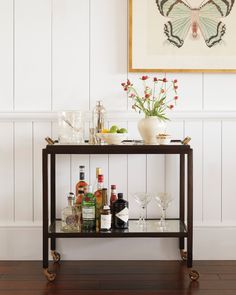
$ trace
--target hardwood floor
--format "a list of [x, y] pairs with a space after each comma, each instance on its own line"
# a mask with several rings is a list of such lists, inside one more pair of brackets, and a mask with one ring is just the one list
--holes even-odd
[[198, 282], [191, 282], [188, 276], [189, 271], [183, 262], [175, 261], [61, 261], [60, 264], [51, 264], [50, 268], [56, 272], [57, 276], [55, 281], [51, 283], [47, 282], [42, 272], [42, 264], [38, 261], [0, 261], [0, 295], [63, 295], [102, 295], [106, 294], [139, 295], [188, 295], [192, 294], [203, 295], [236, 295], [236, 261], [194, 261], [194, 267], [200, 274], [200, 278]]

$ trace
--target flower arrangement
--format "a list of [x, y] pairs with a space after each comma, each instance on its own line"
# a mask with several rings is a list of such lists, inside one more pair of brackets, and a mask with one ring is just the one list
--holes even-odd
[[128, 92], [129, 97], [133, 100], [132, 108], [140, 113], [142, 112], [146, 115], [144, 117], [155, 116], [160, 120], [164, 121], [169, 120], [166, 115], [166, 111], [169, 109], [172, 110], [176, 104], [178, 99], [177, 90], [178, 89], [177, 80], [170, 80], [170, 81], [165, 78], [160, 79], [155, 76], [152, 80], [152, 88], [148, 85], [147, 81], [151, 79], [151, 78], [147, 76], [143, 76], [139, 79], [143, 81], [144, 90], [141, 96], [128, 78], [126, 83], [121, 84], [124, 90]]

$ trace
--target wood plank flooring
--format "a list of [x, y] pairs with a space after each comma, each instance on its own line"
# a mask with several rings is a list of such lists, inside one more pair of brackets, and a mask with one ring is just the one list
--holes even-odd
[[236, 295], [236, 261], [194, 261], [194, 267], [200, 274], [200, 278], [198, 282], [191, 282], [188, 276], [189, 271], [186, 267], [184, 262], [174, 261], [61, 261], [60, 264], [50, 264], [50, 269], [55, 271], [57, 274], [56, 280], [51, 283], [47, 282], [42, 272], [42, 263], [38, 261], [0, 261], [0, 295], [96, 295], [105, 295], [109, 294], [118, 295], [155, 295], [153, 294], [163, 295]]

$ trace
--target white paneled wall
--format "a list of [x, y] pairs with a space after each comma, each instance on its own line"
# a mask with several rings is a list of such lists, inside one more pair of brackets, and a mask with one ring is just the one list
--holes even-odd
[[[130, 109], [130, 104], [120, 85], [127, 77], [136, 82], [139, 75], [127, 73], [128, 55], [128, 0], [0, 0], [0, 134], [1, 138], [0, 155], [0, 259], [41, 259], [41, 237], [42, 193], [41, 151], [45, 144], [44, 138], [49, 135], [56, 139], [57, 134], [56, 111], [61, 110], [92, 110], [96, 100], [102, 98], [106, 107], [109, 111], [109, 126], [116, 124], [128, 128], [130, 138], [139, 138], [137, 127], [137, 117]], [[192, 137], [192, 146], [194, 150], [194, 217], [195, 225], [194, 246], [196, 259], [235, 259], [236, 233], [235, 195], [236, 191], [234, 183], [236, 159], [234, 154], [236, 119], [236, 105], [232, 86], [236, 79], [235, 74], [193, 74], [175, 73], [166, 76], [178, 78], [180, 87], [179, 93], [180, 99], [176, 110], [171, 114], [172, 120], [168, 125], [168, 132], [175, 138], [182, 138], [188, 135]], [[169, 216], [176, 216], [178, 212], [178, 160], [175, 156], [149, 155], [62, 155], [57, 157], [57, 216], [65, 205], [67, 192], [73, 191], [78, 177], [78, 166], [82, 164], [86, 165], [86, 177], [92, 185], [95, 181], [95, 167], [102, 167], [105, 177], [105, 185], [117, 184], [118, 190], [124, 192], [130, 203], [131, 217], [137, 217], [139, 213], [138, 208], [130, 194], [136, 191], [169, 191], [175, 198], [168, 211]], [[177, 240], [169, 239], [125, 239], [98, 240], [89, 239], [75, 240], [71, 239], [58, 242], [59, 250], [65, 259], [178, 259]], [[154, 200], [147, 209], [147, 216], [156, 217], [161, 214]], [[214, 249], [205, 242], [210, 240], [214, 241]], [[88, 132], [89, 121], [86, 125]]]

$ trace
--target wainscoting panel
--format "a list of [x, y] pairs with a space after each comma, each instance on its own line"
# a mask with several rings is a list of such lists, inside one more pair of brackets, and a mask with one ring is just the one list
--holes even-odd
[[14, 176], [15, 172], [14, 165], [15, 165], [14, 158], [14, 123], [8, 122], [4, 122], [6, 123], [0, 122], [0, 136], [1, 140], [0, 155], [0, 185], [1, 189], [0, 198], [0, 223], [14, 222], [14, 218], [15, 218], [14, 214], [15, 202], [14, 193], [15, 195], [14, 186]]
[[221, 210], [222, 200], [222, 187], [221, 180], [222, 176], [221, 163], [221, 148], [222, 144], [221, 137], [221, 121], [212, 121], [210, 122], [204, 122], [203, 127], [203, 221], [213, 223], [222, 221], [222, 214]]
[[192, 140], [191, 141], [191, 146], [193, 149], [193, 168], [194, 166], [193, 173], [194, 182], [193, 184], [194, 188], [193, 195], [193, 204], [194, 202], [193, 210], [194, 218], [195, 222], [199, 223], [202, 222], [203, 216], [203, 202], [202, 197], [203, 187], [202, 183], [203, 183], [202, 175], [203, 165], [203, 136], [202, 138], [203, 132], [202, 134], [203, 128], [203, 124], [201, 120], [196, 121], [186, 120], [185, 123], [185, 136], [191, 136]]
[[51, 110], [51, 2], [47, 0], [15, 0], [14, 20], [15, 24], [14, 28], [14, 61], [15, 77], [14, 81], [15, 103], [15, 110], [20, 111], [25, 110], [29, 111], [36, 110]]
[[26, 222], [33, 221], [33, 158], [33, 126], [32, 122], [16, 122], [15, 125], [14, 151], [15, 183], [14, 182], [15, 211], [15, 222]]
[[13, 21], [13, 0], [2, 0], [0, 3], [0, 65], [1, 63], [0, 72], [0, 79], [1, 83], [0, 92], [0, 111], [12, 111], [13, 107], [13, 42], [14, 44], [13, 33], [14, 28]]
[[90, 56], [90, 105], [92, 109], [95, 106], [96, 100], [102, 99], [108, 110], [112, 110], [116, 109], [123, 110], [127, 110], [127, 100], [120, 83], [127, 78], [127, 29], [127, 0], [91, 0], [91, 25]]
[[52, 73], [52, 106], [53, 110], [65, 110], [81, 109], [85, 110], [89, 108], [89, 54], [90, 50], [89, 46], [90, 32], [89, 15], [90, 11], [90, 1], [84, 0], [69, 0], [52, 0], [52, 6]]
[[222, 221], [230, 223], [236, 223], [236, 215], [235, 211], [236, 201], [236, 186], [235, 182], [236, 166], [236, 157], [235, 153], [236, 139], [236, 132], [235, 134], [236, 126], [236, 122], [231, 120], [222, 123]]

